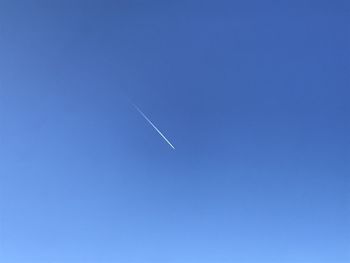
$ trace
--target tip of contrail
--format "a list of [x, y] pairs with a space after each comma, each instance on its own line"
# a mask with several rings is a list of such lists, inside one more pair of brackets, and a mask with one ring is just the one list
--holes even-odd
[[163, 134], [152, 122], [141, 110], [139, 107], [132, 102], [131, 103], [133, 106], [147, 122], [153, 127], [156, 131], [167, 143], [174, 151], [175, 149], [175, 148], [172, 144]]

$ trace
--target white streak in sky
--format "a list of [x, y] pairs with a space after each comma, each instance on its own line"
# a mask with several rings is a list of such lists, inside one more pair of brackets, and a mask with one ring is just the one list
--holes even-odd
[[136, 105], [132, 103], [132, 104], [135, 108], [145, 119], [158, 133], [170, 146], [171, 147], [175, 150], [175, 148], [170, 142], [162, 133], [151, 121]]

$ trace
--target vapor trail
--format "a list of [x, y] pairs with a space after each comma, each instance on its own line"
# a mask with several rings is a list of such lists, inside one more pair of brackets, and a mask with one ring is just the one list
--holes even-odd
[[145, 119], [158, 133], [169, 145], [173, 149], [175, 150], [175, 148], [170, 142], [162, 133], [151, 121], [137, 106], [133, 103], [132, 104], [134, 107]]

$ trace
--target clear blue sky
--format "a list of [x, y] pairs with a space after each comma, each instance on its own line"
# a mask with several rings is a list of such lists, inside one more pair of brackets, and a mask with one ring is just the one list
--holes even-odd
[[[15, 1], [5, 0], [0, 2], [0, 262], [5, 263], [252, 263], [346, 263], [350, 262], [350, 36], [350, 1], [342, 1], [76, 1]], [[150, 118], [175, 146], [176, 150], [171, 149], [125, 98], [125, 94]]]

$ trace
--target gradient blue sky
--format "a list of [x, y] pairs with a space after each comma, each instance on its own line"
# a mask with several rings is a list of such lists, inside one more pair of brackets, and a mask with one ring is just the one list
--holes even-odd
[[[350, 263], [350, 124], [350, 1], [69, 1], [4, 1], [0, 3], [0, 262], [7, 263], [227, 263], [235, 262], [254, 263], [266, 262], [293, 263]], [[172, 150], [122, 95], [127, 94], [166, 135], [176, 148]]]

